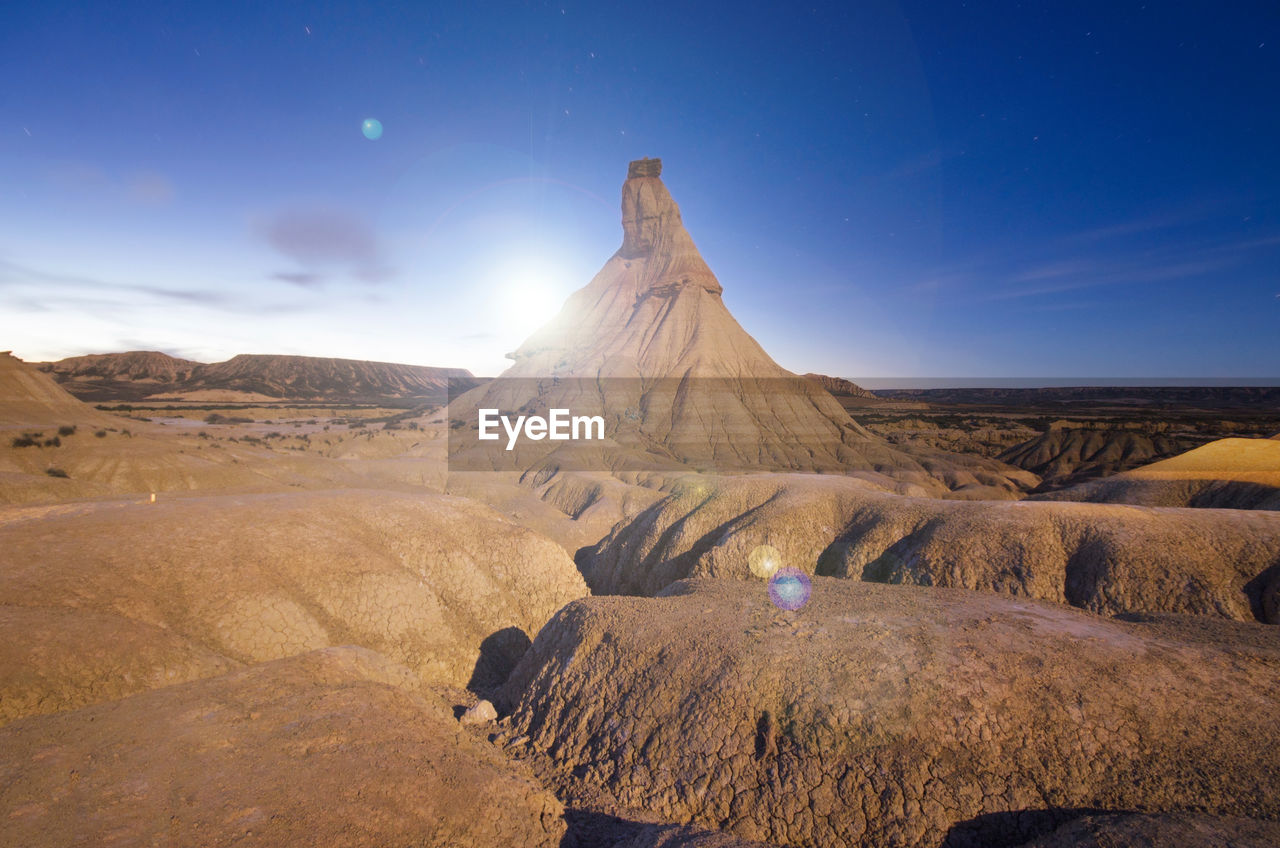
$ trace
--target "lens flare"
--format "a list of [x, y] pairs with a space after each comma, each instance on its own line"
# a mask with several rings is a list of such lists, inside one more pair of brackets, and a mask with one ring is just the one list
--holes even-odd
[[811, 593], [811, 581], [805, 573], [793, 568], [783, 568], [776, 572], [769, 582], [769, 592], [770, 598], [774, 605], [780, 609], [790, 611], [800, 610], [809, 600]]
[[782, 556], [779, 550], [769, 545], [762, 545], [753, 549], [748, 556], [748, 562], [752, 575], [768, 581], [782, 566]]
[[370, 118], [363, 121], [361, 129], [364, 136], [371, 141], [376, 141], [382, 136], [383, 130], [382, 124], [376, 119]]

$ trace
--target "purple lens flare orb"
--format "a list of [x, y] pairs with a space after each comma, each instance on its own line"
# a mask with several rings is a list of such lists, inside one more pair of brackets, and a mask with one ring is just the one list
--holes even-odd
[[807, 574], [797, 569], [785, 567], [776, 571], [769, 581], [768, 588], [771, 601], [777, 608], [788, 611], [800, 610], [809, 600], [812, 589], [811, 581]]

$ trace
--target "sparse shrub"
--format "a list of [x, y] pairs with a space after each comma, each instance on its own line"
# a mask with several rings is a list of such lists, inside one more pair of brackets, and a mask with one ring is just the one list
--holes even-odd
[[19, 448], [34, 446], [36, 446], [40, 443], [36, 439], [29, 435], [24, 434], [13, 438], [12, 443], [12, 447]]
[[234, 424], [253, 423], [254, 419], [241, 416], [227, 416], [215, 412], [210, 414], [203, 419], [205, 423], [214, 424], [222, 423], [229, 424]]
[[58, 430], [58, 436], [70, 436], [76, 434], [77, 428], [75, 425], [61, 425]]
[[50, 467], [46, 469], [46, 474], [51, 477], [60, 478], [68, 478], [71, 476], [65, 470], [54, 467]]
[[59, 436], [54, 436], [49, 438], [45, 439], [44, 446], [49, 447], [61, 447], [61, 440]]
[[198, 438], [207, 440], [211, 438], [210, 434], [206, 431], [201, 430], [197, 434]]
[[97, 430], [94, 434], [95, 437], [100, 438], [105, 438], [107, 435], [107, 431], [104, 429], [100, 430]]

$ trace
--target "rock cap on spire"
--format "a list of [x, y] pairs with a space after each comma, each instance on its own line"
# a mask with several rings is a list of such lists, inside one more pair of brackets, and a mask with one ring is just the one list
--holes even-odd
[[628, 179], [648, 177], [660, 177], [662, 168], [662, 162], [660, 158], [651, 159], [645, 156], [643, 159], [630, 161], [628, 171]]

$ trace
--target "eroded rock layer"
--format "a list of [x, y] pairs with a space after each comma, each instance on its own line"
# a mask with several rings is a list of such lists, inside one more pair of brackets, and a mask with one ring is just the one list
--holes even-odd
[[539, 628], [559, 607], [587, 591], [571, 559], [557, 543], [506, 521], [488, 508], [459, 497], [352, 491], [278, 495], [196, 497], [157, 503], [112, 504], [0, 526], [0, 640], [7, 663], [0, 669], [0, 718], [66, 710], [182, 680], [215, 674], [237, 664], [263, 662], [333, 645], [355, 644], [374, 649], [411, 668], [424, 681], [482, 690], [500, 684]]
[[[722, 286], [703, 259], [683, 223], [681, 213], [662, 180], [659, 160], [634, 161], [622, 189], [623, 244], [587, 285], [570, 296], [558, 315], [510, 354], [515, 363], [497, 379], [450, 402], [450, 452], [453, 470], [523, 470], [540, 465], [561, 469], [649, 471], [680, 467], [707, 470], [816, 470], [878, 473], [925, 494], [964, 489], [969, 496], [1011, 497], [1034, 486], [1039, 479], [992, 459], [949, 457], [939, 452], [917, 457], [897, 449], [858, 425], [819, 382], [799, 376], [779, 366], [733, 317], [722, 300]], [[524, 453], [481, 441], [476, 433], [479, 409], [544, 416], [554, 407], [603, 418], [606, 441], [588, 444], [526, 443]]]
[[513, 845], [557, 848], [565, 831], [562, 806], [530, 778], [517, 772], [492, 747], [460, 730], [446, 700], [420, 687], [414, 674], [372, 652], [356, 648], [336, 648], [269, 663], [219, 677], [166, 688], [67, 713], [26, 719], [0, 729], [0, 813], [4, 844], [34, 848], [75, 845], [414, 846], [508, 848]]
[[1175, 509], [1076, 503], [963, 502], [903, 497], [875, 490], [859, 480], [813, 475], [755, 475], [735, 477], [690, 476], [669, 496], [613, 530], [610, 536], [578, 558], [593, 592], [653, 595], [671, 582], [685, 577], [724, 577], [759, 581], [761, 570], [786, 566], [808, 572], [867, 581], [970, 588], [1064, 602], [1100, 613], [1159, 611], [1219, 616], [1244, 621], [1280, 622], [1280, 516], [1264, 512]]
[[816, 577], [808, 604], [793, 614], [777, 610], [762, 584], [717, 580], [680, 582], [655, 599], [593, 597], [568, 605], [546, 626], [504, 689], [510, 747], [547, 764], [566, 798], [603, 788], [620, 804], [782, 845], [937, 846], [961, 824], [966, 846], [986, 844], [1012, 812], [1043, 809], [1198, 810], [1217, 815], [1280, 819], [1280, 768], [1265, 741], [1280, 731], [1280, 630], [1256, 625], [1172, 616], [1133, 624], [1043, 602], [956, 590], [876, 585]]
[[1037, 497], [1044, 499], [1208, 508], [1280, 510], [1280, 445], [1270, 439], [1226, 438], [1217, 440], [1177, 455], [1099, 480], [1091, 480], [1066, 489]]

